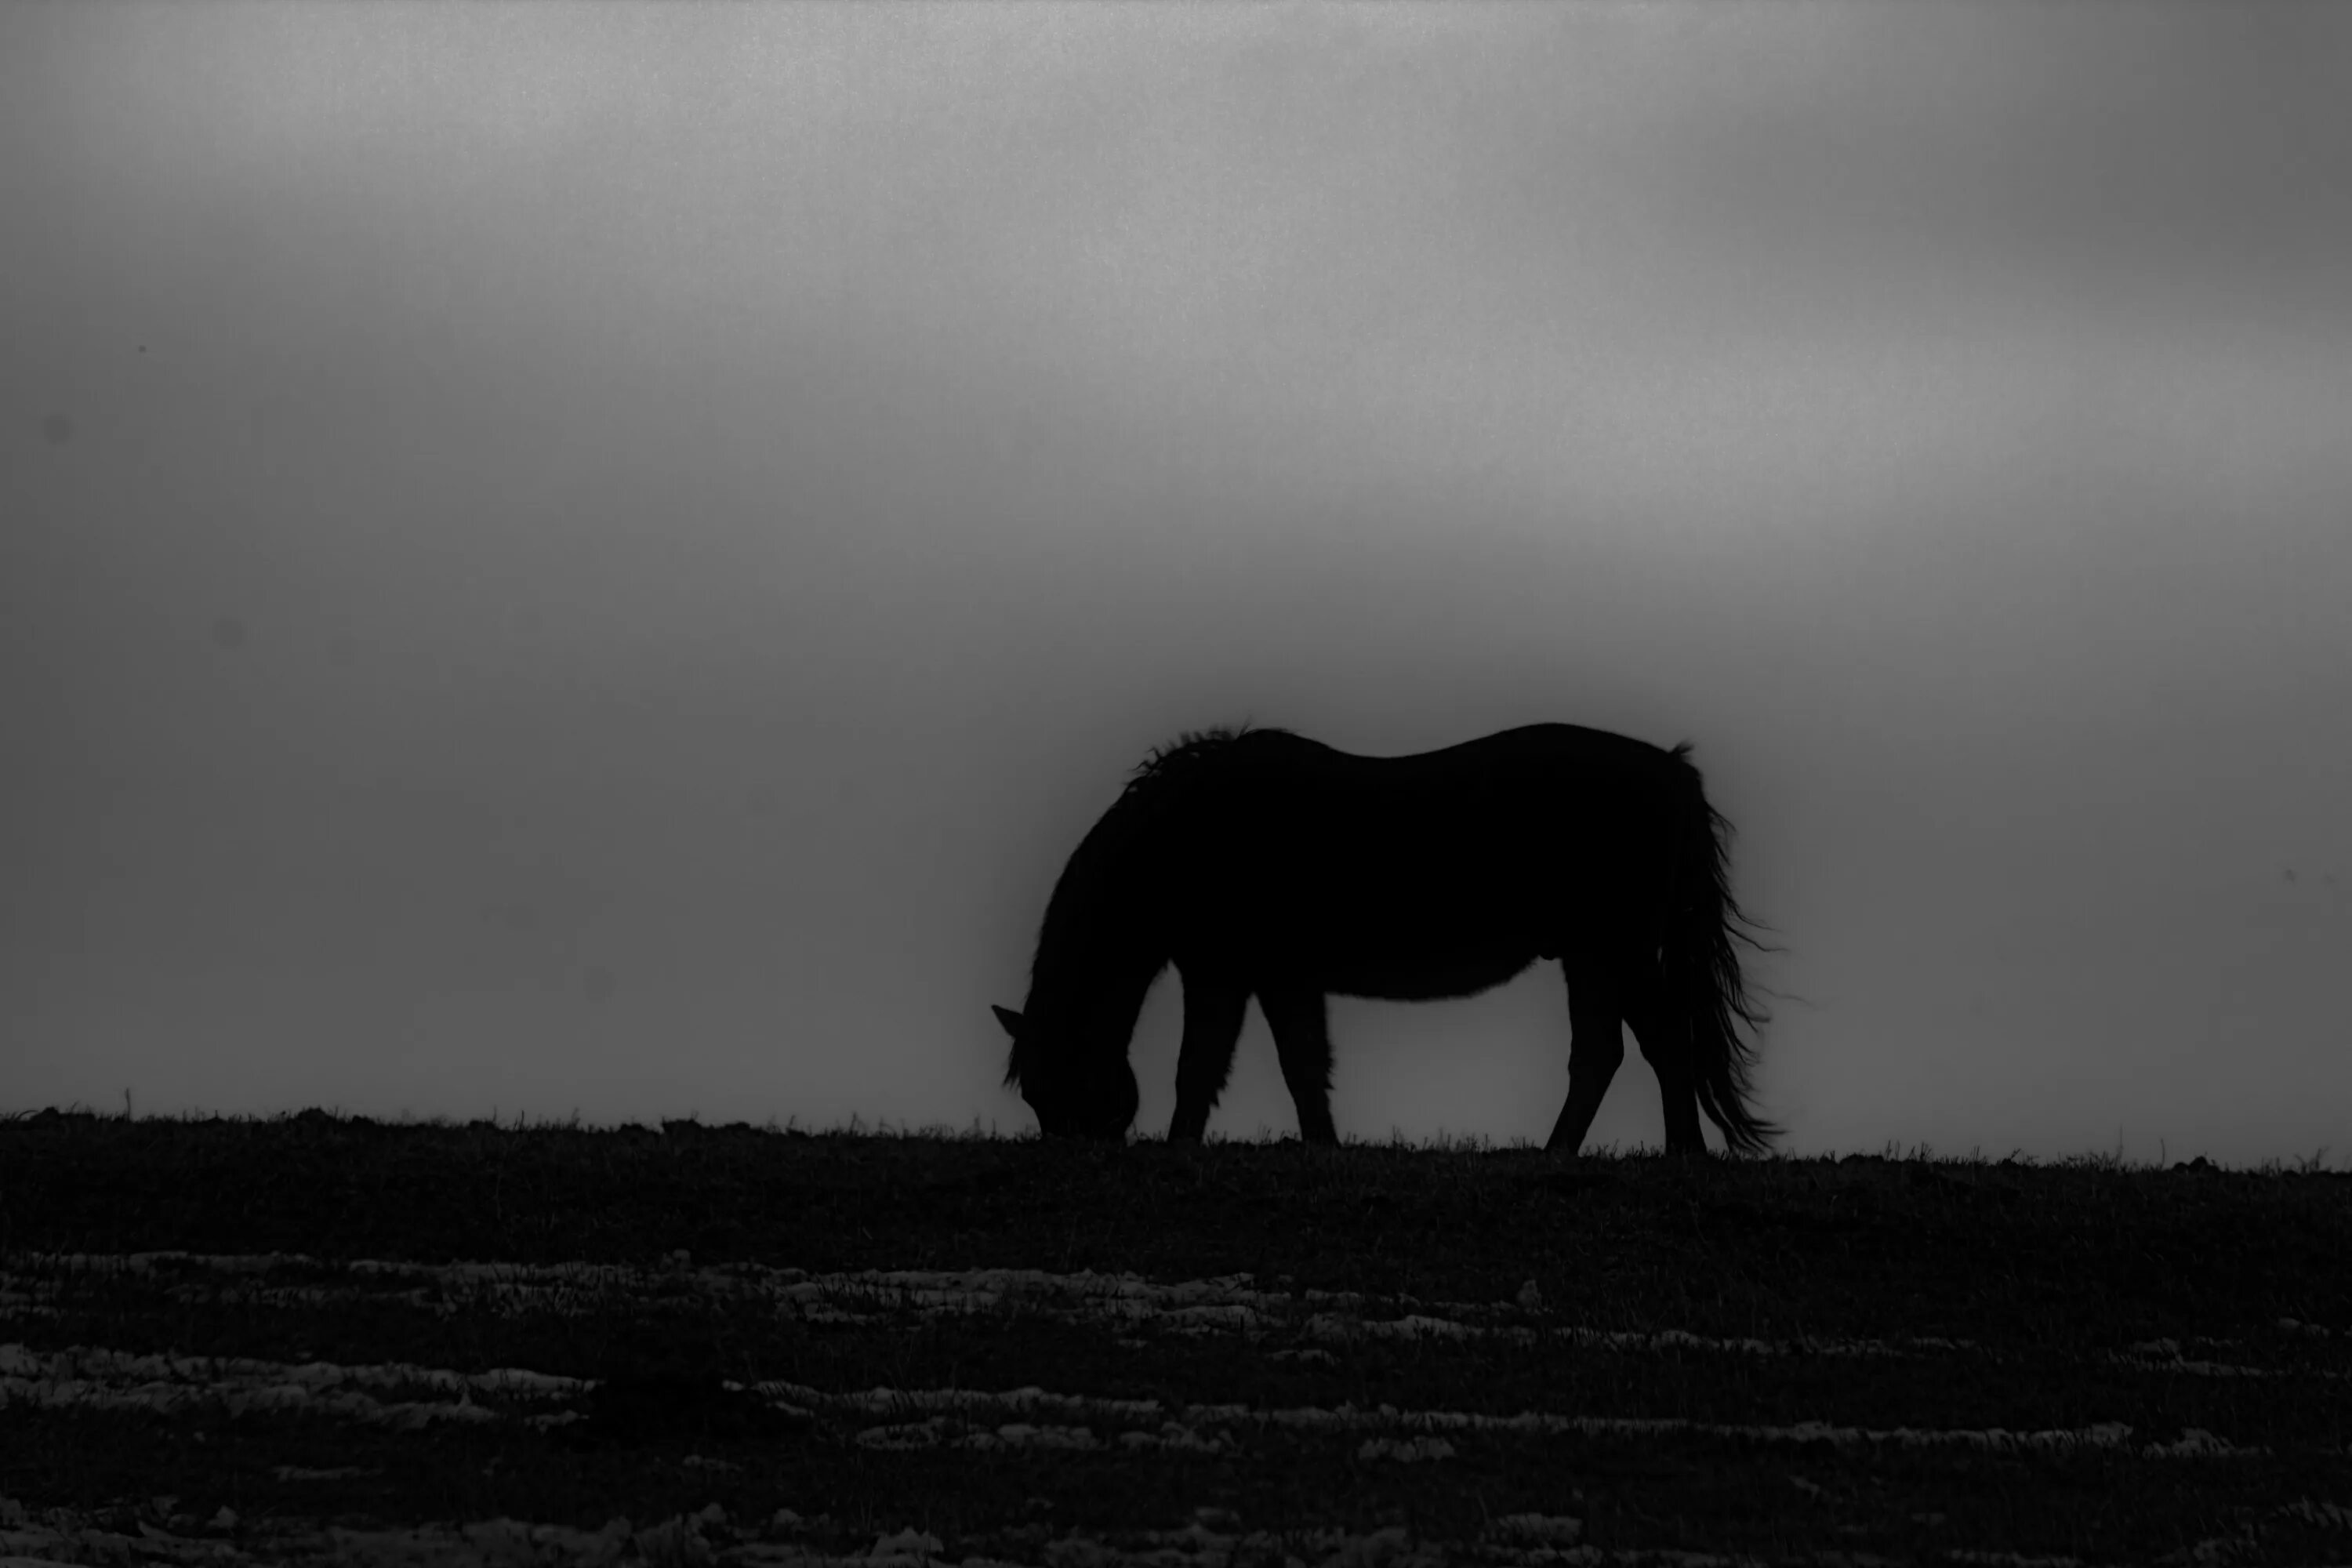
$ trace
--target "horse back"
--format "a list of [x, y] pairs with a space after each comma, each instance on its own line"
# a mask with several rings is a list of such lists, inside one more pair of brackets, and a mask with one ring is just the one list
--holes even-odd
[[1569, 725], [1537, 725], [1432, 752], [1391, 758], [1360, 756], [1279, 731], [1243, 736], [1188, 795], [1170, 827], [1165, 885], [1192, 943], [1246, 952], [1256, 965], [1279, 961], [1325, 971], [1329, 989], [1361, 994], [1430, 994], [1440, 973], [1492, 984], [1539, 957], [1612, 941], [1651, 949], [1666, 906], [1677, 826], [1687, 821], [1686, 767], [1676, 755], [1629, 738]]

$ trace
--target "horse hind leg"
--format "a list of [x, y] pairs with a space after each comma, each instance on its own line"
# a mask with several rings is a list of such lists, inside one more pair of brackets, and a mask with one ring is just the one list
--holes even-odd
[[1320, 990], [1297, 987], [1260, 987], [1259, 997], [1276, 1043], [1284, 1077], [1297, 1107], [1302, 1140], [1309, 1143], [1336, 1146], [1338, 1139], [1329, 1104], [1331, 1058], [1328, 1029], [1327, 997]]
[[1177, 1104], [1168, 1136], [1171, 1142], [1199, 1142], [1204, 1134], [1206, 1122], [1229, 1078], [1248, 996], [1247, 989], [1220, 977], [1183, 974], [1184, 1023], [1177, 1072]]
[[1652, 968], [1636, 983], [1627, 1002], [1627, 1017], [1643, 1054], [1657, 1076], [1663, 1100], [1666, 1151], [1670, 1153], [1704, 1154], [1706, 1148], [1699, 1118], [1691, 1047], [1690, 1021], [1685, 1010], [1676, 1006], [1664, 975]]
[[1572, 1154], [1578, 1152], [1624, 1055], [1622, 1021], [1613, 973], [1601, 963], [1563, 963], [1569, 984], [1571, 1033], [1569, 1095], [1546, 1146], [1549, 1152]]

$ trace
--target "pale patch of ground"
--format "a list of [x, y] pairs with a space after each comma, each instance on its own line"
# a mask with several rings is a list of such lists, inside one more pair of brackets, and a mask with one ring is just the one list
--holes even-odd
[[[13, 1342], [0, 1346], [0, 1409], [16, 1402], [39, 1406], [171, 1413], [189, 1408], [223, 1409], [232, 1416], [262, 1410], [321, 1415], [407, 1432], [439, 1423], [487, 1423], [504, 1419], [497, 1411], [472, 1403], [475, 1389], [520, 1398], [586, 1394], [593, 1384], [509, 1368], [468, 1374], [396, 1363], [347, 1367], [326, 1362], [290, 1363], [244, 1358], [181, 1357], [79, 1346], [55, 1352], [35, 1352]], [[456, 1400], [380, 1400], [368, 1388], [436, 1388], [457, 1393]]]
[[[662, 1268], [320, 1260], [290, 1253], [251, 1256], [152, 1252], [127, 1255], [15, 1255], [0, 1276], [0, 1319], [44, 1317], [75, 1278], [139, 1275], [192, 1300], [236, 1300], [309, 1310], [387, 1299], [442, 1316], [466, 1311], [565, 1315], [617, 1306], [658, 1312], [665, 1299], [755, 1298], [805, 1323], [887, 1324], [949, 1314], [1008, 1312], [1111, 1326], [1138, 1346], [1144, 1332], [1283, 1338], [1272, 1358], [1332, 1362], [1328, 1345], [1372, 1339], [1556, 1339], [1614, 1353], [1921, 1358], [1983, 1354], [1972, 1342], [1932, 1338], [1770, 1339], [1603, 1330], [1560, 1322], [1530, 1280], [1508, 1301], [1469, 1303], [1259, 1287], [1247, 1274], [1161, 1284], [1130, 1274], [1005, 1269], [810, 1272], [745, 1266], [698, 1268], [681, 1253]], [[879, 1448], [1178, 1450], [1238, 1455], [1262, 1432], [1328, 1433], [1369, 1463], [1447, 1464], [1461, 1435], [1689, 1435], [1837, 1447], [1958, 1447], [2008, 1453], [2107, 1450], [2190, 1463], [2261, 1456], [2192, 1427], [2171, 1441], [2137, 1439], [2122, 1422], [2042, 1431], [1717, 1423], [1526, 1411], [1507, 1415], [1448, 1410], [1176, 1404], [1022, 1388], [830, 1390], [773, 1380], [747, 1386], [772, 1408], [806, 1420], [828, 1415], [841, 1440]], [[936, 1539], [903, 1530], [851, 1556], [828, 1557], [806, 1543], [788, 1510], [757, 1528], [736, 1526], [716, 1507], [639, 1529], [620, 1519], [591, 1532], [509, 1520], [366, 1531], [301, 1521], [247, 1528], [227, 1512], [194, 1521], [158, 1499], [131, 1535], [57, 1510], [39, 1516], [0, 1498], [0, 1568], [56, 1560], [236, 1564], [271, 1562], [488, 1564], [581, 1563], [916, 1563], [950, 1560]], [[596, 1382], [510, 1367], [469, 1373], [403, 1363], [358, 1364], [187, 1356], [80, 1346], [44, 1352], [0, 1343], [0, 1414], [12, 1405], [131, 1411], [299, 1412], [398, 1431], [508, 1421], [545, 1428], [574, 1422]], [[1728, 1563], [1743, 1560], [1689, 1552], [1599, 1552], [1572, 1517], [1526, 1514], [1498, 1519], [1475, 1542], [1421, 1542], [1398, 1528], [1367, 1532], [1244, 1532], [1230, 1516], [1200, 1519], [1185, 1530], [1095, 1539], [1041, 1531], [1020, 1559], [1062, 1568], [1403, 1567], [1420, 1563]], [[2106, 1353], [2110, 1361], [2142, 1372], [2210, 1377], [2345, 1377], [2340, 1372], [2253, 1366], [2215, 1358], [2239, 1342], [2192, 1337], [2140, 1342]], [[2352, 1507], [2304, 1499], [2279, 1513], [2322, 1529], [2352, 1531]], [[1947, 1551], [1948, 1560], [2012, 1568], [2079, 1568], [2073, 1559]], [[2183, 1564], [2227, 1562], [2243, 1544], [2237, 1537], [2199, 1543]], [[279, 1466], [279, 1482], [348, 1479], [355, 1471]], [[2282, 1318], [2278, 1328], [2297, 1336], [2335, 1337], [2327, 1327]], [[1866, 1553], [1823, 1553], [1815, 1562], [1865, 1563]]]
[[[569, 1315], [589, 1312], [606, 1296], [644, 1303], [667, 1293], [705, 1300], [758, 1297], [810, 1323], [898, 1322], [917, 1317], [1015, 1310], [1069, 1321], [1083, 1319], [1182, 1333], [1276, 1333], [1322, 1340], [1558, 1336], [1593, 1349], [1635, 1351], [1674, 1348], [1760, 1355], [1888, 1356], [1973, 1349], [1967, 1342], [1930, 1338], [1895, 1340], [1718, 1338], [1679, 1331], [1613, 1331], [1559, 1324], [1530, 1280], [1508, 1303], [1423, 1302], [1407, 1295], [1373, 1300], [1358, 1292], [1258, 1289], [1247, 1274], [1171, 1283], [1150, 1282], [1135, 1274], [1058, 1273], [1034, 1269], [874, 1270], [818, 1274], [752, 1265], [695, 1268], [684, 1253], [658, 1270], [604, 1265], [326, 1261], [292, 1254], [227, 1256], [160, 1251], [124, 1255], [23, 1254], [16, 1272], [0, 1273], [0, 1304], [53, 1300], [64, 1278], [116, 1273], [192, 1277], [163, 1293], [218, 1301], [314, 1309], [360, 1298], [398, 1300], [446, 1316], [464, 1310]], [[268, 1275], [346, 1273], [373, 1289], [324, 1283], [269, 1284]]]
[[[2173, 1443], [2134, 1444], [2129, 1425], [2109, 1422], [2072, 1429], [1864, 1428], [1811, 1421], [1785, 1424], [1717, 1424], [1674, 1418], [1607, 1417], [1526, 1411], [1509, 1415], [1441, 1410], [1307, 1406], [1263, 1409], [1242, 1404], [1200, 1404], [1166, 1408], [1157, 1400], [1122, 1400], [1049, 1392], [1034, 1386], [997, 1392], [961, 1389], [826, 1391], [780, 1380], [748, 1386], [778, 1411], [807, 1418], [820, 1409], [886, 1417], [932, 1414], [862, 1428], [852, 1440], [872, 1447], [1169, 1447], [1235, 1452], [1247, 1433], [1268, 1428], [1327, 1432], [1636, 1435], [1696, 1434], [1769, 1442], [1828, 1443], [1834, 1446], [1965, 1447], [1993, 1452], [2058, 1451], [2079, 1447], [2126, 1449], [2150, 1458], [2222, 1458], [2260, 1455], [2193, 1427]], [[78, 1346], [49, 1353], [0, 1344], [0, 1409], [9, 1405], [167, 1412], [192, 1408], [311, 1413], [396, 1430], [416, 1430], [438, 1422], [490, 1422], [516, 1417], [542, 1429], [581, 1418], [575, 1410], [541, 1411], [515, 1417], [472, 1402], [477, 1389], [515, 1405], [566, 1402], [593, 1391], [593, 1382], [505, 1368], [473, 1374], [394, 1363], [346, 1368], [330, 1363], [282, 1363], [256, 1359], [178, 1357]], [[369, 1388], [433, 1389], [456, 1393], [456, 1400], [378, 1400]], [[998, 1419], [1013, 1415], [1062, 1415], [1060, 1423]], [[1096, 1426], [1127, 1427], [1105, 1438]]]
[[[1011, 1559], [952, 1553], [938, 1537], [911, 1528], [882, 1533], [860, 1552], [833, 1555], [804, 1542], [810, 1521], [785, 1509], [764, 1521], [736, 1523], [719, 1504], [642, 1527], [618, 1517], [593, 1531], [501, 1518], [478, 1522], [371, 1531], [283, 1518], [248, 1526], [226, 1508], [205, 1521], [170, 1512], [171, 1497], [157, 1498], [142, 1509], [136, 1533], [107, 1529], [68, 1510], [32, 1510], [0, 1496], [0, 1568], [67, 1561], [109, 1561], [228, 1568], [261, 1563], [447, 1564], [449, 1568], [594, 1568], [628, 1562], [652, 1564], [772, 1565], [775, 1568], [917, 1568], [934, 1563], [975, 1568], [1040, 1563], [1054, 1568], [1226, 1568], [1262, 1563], [1270, 1568], [1420, 1568], [1463, 1563], [1502, 1567], [1673, 1564], [1676, 1568], [1747, 1568], [1761, 1560], [1688, 1551], [1603, 1551], [1581, 1543], [1582, 1523], [1575, 1516], [1521, 1513], [1494, 1519], [1474, 1541], [1420, 1540], [1400, 1526], [1376, 1531], [1245, 1531], [1228, 1511], [1206, 1508], [1182, 1530], [1118, 1532], [1108, 1539], [1032, 1529]], [[1942, 1560], [1990, 1568], [2082, 1568], [2074, 1558], [1947, 1549]], [[2282, 1516], [2352, 1528], [2352, 1509], [2303, 1500], [2275, 1511]], [[2242, 1538], [2217, 1538], [2172, 1555], [2165, 1561], [2187, 1565], [2228, 1561]], [[1887, 1561], [1869, 1553], [1829, 1552], [1792, 1560], [1828, 1568], [1864, 1568]]]
[[[1681, 1330], [1610, 1331], [1558, 1322], [1530, 1280], [1508, 1303], [1423, 1302], [1402, 1296], [1381, 1303], [1394, 1314], [1381, 1317], [1360, 1293], [1256, 1289], [1248, 1274], [1160, 1284], [1132, 1275], [1024, 1269], [880, 1270], [824, 1274], [746, 1265], [696, 1269], [683, 1252], [657, 1269], [582, 1264], [331, 1262], [294, 1254], [217, 1255], [162, 1251], [123, 1255], [20, 1254], [16, 1270], [0, 1273], [0, 1318], [49, 1315], [47, 1305], [73, 1277], [188, 1275], [166, 1297], [313, 1310], [362, 1300], [399, 1301], [445, 1318], [465, 1310], [560, 1316], [585, 1314], [616, 1300], [657, 1311], [665, 1296], [699, 1301], [755, 1297], [811, 1325], [902, 1323], [911, 1317], [1013, 1311], [1063, 1321], [1092, 1321], [1128, 1331], [1116, 1342], [1140, 1348], [1139, 1331], [1191, 1335], [1226, 1333], [1342, 1344], [1370, 1339], [1557, 1339], [1587, 1350], [1630, 1353], [1677, 1351], [1765, 1357], [1909, 1357], [1988, 1353], [1973, 1342], [1936, 1337], [1770, 1339], [1699, 1335]], [[2107, 1352], [2110, 1362], [2140, 1370], [2204, 1377], [2347, 1378], [2343, 1371], [2262, 1367], [2185, 1353], [2183, 1341], [2165, 1338]], [[351, 1283], [268, 1284], [271, 1274], [347, 1274]], [[2280, 1329], [2303, 1336], [2333, 1337], [2326, 1328], [2283, 1317]], [[1327, 1359], [1328, 1352], [1297, 1345], [1269, 1352], [1277, 1358]], [[2212, 1352], [2241, 1348], [2239, 1342], [2196, 1337], [2186, 1343]]]
[[[695, 1269], [684, 1253], [658, 1270], [584, 1264], [331, 1262], [292, 1254], [215, 1255], [162, 1251], [125, 1255], [23, 1255], [17, 1270], [0, 1274], [0, 1314], [39, 1315], [69, 1277], [115, 1273], [192, 1275], [166, 1296], [311, 1310], [362, 1299], [400, 1300], [444, 1317], [466, 1310], [576, 1316], [614, 1297], [656, 1307], [665, 1293], [703, 1300], [756, 1296], [810, 1323], [903, 1322], [907, 1318], [1010, 1310], [1064, 1321], [1094, 1320], [1119, 1327], [1186, 1334], [1227, 1332], [1338, 1342], [1364, 1339], [1558, 1338], [1585, 1349], [1628, 1352], [1681, 1350], [1756, 1356], [1904, 1357], [1983, 1352], [1973, 1342], [1936, 1337], [1770, 1339], [1699, 1335], [1680, 1330], [1609, 1331], [1557, 1322], [1530, 1280], [1508, 1303], [1421, 1302], [1405, 1296], [1385, 1300], [1386, 1317], [1360, 1293], [1257, 1289], [1248, 1274], [1160, 1284], [1133, 1274], [1060, 1273], [1032, 1269], [878, 1270], [823, 1274], [745, 1265]], [[2110, 1354], [2119, 1363], [2190, 1376], [2344, 1376], [2343, 1373], [2268, 1368], [2186, 1355], [2180, 1340], [2139, 1342]], [[351, 1284], [267, 1284], [269, 1274], [349, 1274]], [[2288, 1318], [2279, 1327], [2300, 1335], [2332, 1337], [2329, 1329]], [[2238, 1342], [2196, 1338], [2189, 1343], [2226, 1351]], [[407, 1283], [386, 1292], [379, 1282]]]

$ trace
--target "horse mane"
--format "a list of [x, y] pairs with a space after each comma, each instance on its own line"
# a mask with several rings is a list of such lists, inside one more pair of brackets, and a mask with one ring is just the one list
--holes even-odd
[[1092, 898], [1098, 878], [1151, 816], [1209, 763], [1248, 736], [1287, 735], [1288, 731], [1254, 727], [1246, 722], [1235, 727], [1213, 726], [1201, 731], [1181, 732], [1174, 742], [1154, 748], [1134, 769], [1118, 797], [1083, 839], [1066, 868], [1048, 903], [1036, 958], [1043, 963], [1055, 938], [1067, 936], [1069, 926], [1089, 914], [1076, 908]]
[[1291, 732], [1278, 728], [1257, 728], [1246, 721], [1237, 726], [1212, 726], [1200, 731], [1181, 732], [1175, 741], [1154, 748], [1131, 772], [1130, 778], [1122, 794], [1120, 805], [1138, 795], [1153, 793], [1247, 735], [1286, 735]]
[[[1115, 871], [1122, 851], [1132, 846], [1139, 831], [1210, 762], [1246, 737], [1289, 735], [1288, 731], [1244, 723], [1181, 732], [1174, 741], [1156, 747], [1132, 769], [1119, 796], [1083, 838], [1055, 886], [1042, 922], [1032, 967], [1032, 995], [1043, 983], [1070, 983], [1071, 974], [1048, 973], [1075, 963], [1091, 968], [1096, 955], [1084, 952], [1086, 937], [1099, 924], [1107, 878]], [[1026, 1054], [1022, 1041], [1014, 1041], [1006, 1082], [1019, 1084]], [[1086, 982], [1096, 984], [1110, 977], [1089, 973]]]

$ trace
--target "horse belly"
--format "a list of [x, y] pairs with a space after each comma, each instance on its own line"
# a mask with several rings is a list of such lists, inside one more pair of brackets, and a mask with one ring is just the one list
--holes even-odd
[[1189, 946], [1220, 949], [1240, 971], [1344, 994], [1399, 1000], [1472, 995], [1507, 982], [1559, 944], [1560, 899], [1570, 879], [1550, 846], [1514, 843], [1475, 820], [1439, 837], [1406, 832], [1411, 821], [1386, 814], [1376, 819], [1295, 808], [1269, 815], [1245, 832], [1190, 859]]
[[1396, 999], [1423, 999], [1475, 994], [1505, 983], [1537, 961], [1543, 944], [1529, 924], [1507, 909], [1468, 905], [1443, 900], [1405, 904], [1366, 896], [1318, 922], [1303, 922], [1292, 942], [1307, 968], [1322, 975], [1321, 989], [1344, 994]]
[[1319, 988], [1328, 993], [1384, 1000], [1428, 1000], [1471, 996], [1507, 983], [1538, 960], [1533, 951], [1444, 952], [1426, 950], [1372, 960], [1360, 956], [1332, 961], [1319, 976]]

